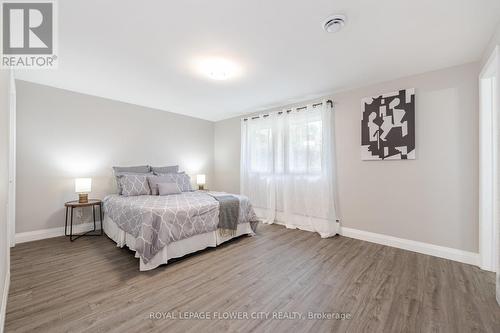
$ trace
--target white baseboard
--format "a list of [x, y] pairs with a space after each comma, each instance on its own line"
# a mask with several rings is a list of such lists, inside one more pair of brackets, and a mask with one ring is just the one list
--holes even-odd
[[[55, 228], [45, 229], [26, 232], [16, 233], [15, 238], [16, 244], [21, 243], [39, 240], [49, 238], [64, 236], [64, 227], [57, 227]], [[93, 222], [89, 223], [73, 224], [73, 233], [76, 234], [93, 230]], [[100, 221], [98, 221], [96, 226], [99, 230], [100, 226]]]
[[2, 301], [0, 309], [0, 333], [3, 333], [4, 331], [5, 320], [7, 303], [10, 284], [10, 272], [11, 271], [7, 270], [3, 287]]
[[341, 227], [339, 231], [340, 235], [347, 237], [384, 245], [411, 251], [424, 254], [456, 261], [468, 264], [479, 266], [480, 257], [478, 253], [470, 252], [462, 250], [421, 242], [385, 235], [345, 227]]
[[[479, 254], [462, 250], [421, 242], [380, 234], [360, 230], [344, 227], [339, 227], [339, 234], [343, 236], [393, 247], [433, 256], [452, 260], [468, 264], [479, 266]], [[53, 228], [20, 233], [16, 233], [16, 243], [21, 243], [55, 237], [64, 236], [64, 227]], [[83, 223], [73, 226], [73, 230], [75, 234], [93, 230], [93, 223]], [[100, 228], [100, 222], [96, 227]]]

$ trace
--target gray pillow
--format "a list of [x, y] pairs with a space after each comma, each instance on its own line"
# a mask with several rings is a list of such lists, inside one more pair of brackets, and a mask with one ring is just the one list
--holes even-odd
[[192, 188], [191, 180], [190, 176], [184, 173], [181, 173], [177, 175], [178, 179], [178, 182], [177, 182], [180, 187], [181, 191], [186, 192], [190, 191], [194, 191], [193, 186]]
[[179, 165], [175, 165], [173, 166], [155, 167], [151, 167], [151, 171], [156, 174], [163, 174], [178, 173], [179, 169]]
[[151, 172], [151, 167], [147, 165], [143, 165], [143, 166], [120, 167], [113, 167], [114, 172], [117, 173], [138, 173], [142, 174]]
[[151, 173], [151, 167], [147, 165], [142, 166], [120, 167], [113, 167], [115, 177], [116, 177], [117, 186], [118, 190], [118, 194], [122, 195], [122, 189], [120, 183], [118, 179], [118, 176], [128, 174], [144, 174]]
[[133, 196], [146, 195], [150, 195], [151, 193], [147, 177], [147, 175], [137, 174], [125, 174], [117, 176], [118, 182], [122, 190], [122, 196]]
[[152, 195], [159, 195], [158, 186], [161, 183], [176, 183], [174, 178], [173, 178], [169, 176], [163, 176], [151, 175], [153, 176], [148, 176], [148, 180]]
[[179, 187], [179, 188], [182, 192], [186, 192], [193, 191], [190, 178], [187, 174], [183, 173], [178, 173], [174, 174], [162, 174], [161, 176], [166, 178], [164, 179], [169, 179], [169, 182], [176, 182]]
[[177, 184], [178, 183], [159, 183], [158, 185], [159, 195], [162, 196], [170, 195], [174, 194], [178, 194], [182, 193]]

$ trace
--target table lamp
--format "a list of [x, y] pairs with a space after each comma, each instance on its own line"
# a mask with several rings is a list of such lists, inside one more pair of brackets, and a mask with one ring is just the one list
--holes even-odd
[[197, 175], [197, 183], [199, 190], [203, 190], [204, 188], [204, 186], [206, 182], [206, 178], [204, 174], [201, 174]]
[[88, 193], [92, 192], [91, 191], [92, 178], [76, 178], [75, 181], [75, 192], [79, 194], [79, 203], [88, 203]]

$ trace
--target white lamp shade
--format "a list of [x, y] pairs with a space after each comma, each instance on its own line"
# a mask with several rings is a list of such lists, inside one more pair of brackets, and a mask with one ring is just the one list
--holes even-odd
[[197, 175], [197, 185], [205, 185], [206, 181], [206, 178], [204, 174], [199, 174], [201, 175]]
[[78, 178], [76, 179], [75, 180], [75, 192], [78, 193], [90, 193], [91, 191], [92, 178]]

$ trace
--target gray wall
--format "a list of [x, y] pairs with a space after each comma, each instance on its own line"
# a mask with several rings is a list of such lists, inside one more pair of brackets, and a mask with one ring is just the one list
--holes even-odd
[[216, 189], [220, 189], [232, 193], [239, 193], [240, 189], [240, 146], [241, 142], [240, 131], [240, 118], [234, 118], [223, 121], [215, 122], [214, 147], [215, 179]]
[[[336, 106], [335, 115], [335, 133], [337, 148], [339, 211], [343, 226], [428, 243], [474, 252], [478, 251], [478, 79], [479, 64], [474, 63], [392, 81], [333, 95]], [[361, 98], [405, 88], [416, 88], [416, 161], [360, 161], [360, 117]], [[215, 189], [239, 192], [240, 123], [239, 117], [215, 123]]]
[[[8, 180], [8, 159], [9, 149], [8, 144], [9, 122], [9, 78], [8, 71], [4, 70], [0, 70], [0, 302], [2, 302], [4, 295], [4, 287], [6, 279], [6, 275], [9, 269], [9, 244], [8, 240], [7, 215]], [[3, 322], [3, 318], [0, 318], [0, 326]], [[2, 327], [0, 327], [0, 331], [2, 331]]]
[[[17, 184], [16, 233], [64, 226], [63, 202], [76, 199], [74, 177], [90, 177], [94, 180], [90, 197], [101, 198], [116, 191], [111, 167], [115, 165], [135, 165], [139, 164], [164, 165], [178, 164], [189, 174], [206, 173], [209, 188], [213, 179], [213, 161], [214, 123], [207, 121], [175, 114], [21, 81], [17, 81]], [[88, 214], [82, 220], [88, 220]]]

